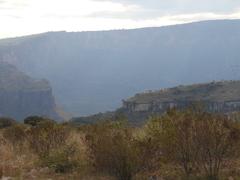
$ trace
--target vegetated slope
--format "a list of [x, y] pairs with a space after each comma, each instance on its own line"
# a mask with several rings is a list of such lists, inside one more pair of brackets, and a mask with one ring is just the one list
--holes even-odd
[[46, 80], [35, 80], [25, 74], [12, 65], [5, 63], [0, 63], [0, 116], [5, 116], [14, 118], [18, 120], [22, 120], [26, 117], [32, 115], [38, 115], [47, 116], [59, 120], [59, 116], [56, 111], [56, 107], [54, 99], [51, 88], [49, 84]]
[[235, 101], [240, 101], [240, 81], [220, 81], [218, 82], [204, 83], [200, 84], [186, 85], [187, 86], [181, 85], [176, 87], [170, 88], [162, 89], [158, 91], [150, 91], [142, 93], [139, 93], [132, 97], [126, 100], [125, 102], [134, 103], [143, 103], [162, 102], [185, 101], [212, 101], [216, 102]]
[[240, 78], [240, 55], [239, 51], [240, 41], [240, 20], [221, 20], [219, 21], [208, 21], [188, 24], [154, 28], [147, 28], [131, 30], [100, 31], [96, 32], [53, 32], [18, 38], [0, 40], [0, 60], [15, 64], [22, 70], [34, 77], [42, 77], [48, 79], [51, 83], [58, 102], [62, 104], [67, 111], [75, 113], [75, 115], [86, 115], [108, 110], [112, 110], [120, 106], [121, 100], [134, 94], [149, 89], [156, 89], [175, 86], [179, 84], [189, 84], [199, 82], [205, 82], [215, 80], [235, 80]]
[[207, 111], [214, 112], [227, 113], [231, 113], [236, 111], [240, 111], [240, 81], [221, 81], [215, 82], [180, 86], [164, 89], [157, 91], [150, 91], [138, 94], [123, 101], [123, 106], [114, 112], [102, 113], [91, 116], [85, 117], [74, 118], [72, 121], [76, 124], [81, 124], [94, 123], [98, 121], [109, 119], [115, 119], [120, 116], [128, 118], [131, 123], [136, 125], [141, 124], [145, 121], [151, 116], [164, 114], [168, 110], [172, 108], [184, 109], [185, 108], [190, 108], [194, 106], [199, 106]]

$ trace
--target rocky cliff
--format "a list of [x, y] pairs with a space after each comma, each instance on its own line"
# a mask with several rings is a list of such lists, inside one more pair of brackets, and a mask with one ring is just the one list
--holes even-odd
[[14, 118], [18, 120], [22, 120], [24, 118], [28, 116], [35, 115], [47, 116], [51, 118], [58, 119], [60, 118], [56, 111], [56, 107], [54, 98], [52, 94], [52, 90], [49, 84], [46, 80], [35, 80], [18, 70], [15, 66], [4, 63], [0, 63], [0, 116], [6, 116]]
[[112, 113], [100, 114], [92, 116], [73, 119], [78, 122], [96, 122], [97, 120], [108, 119], [114, 119], [120, 115], [126, 116], [132, 124], [142, 124], [149, 116], [154, 115], [161, 115], [169, 109], [173, 108], [182, 109], [197, 105], [199, 105], [207, 111], [212, 112], [230, 113], [233, 112], [240, 111], [240, 81], [223, 81], [219, 82], [215, 82], [182, 86], [175, 87], [166, 89], [162, 89], [158, 91], [150, 91], [142, 93], [137, 94], [129, 99], [124, 100], [121, 108]]
[[240, 111], [240, 81], [222, 81], [218, 82], [215, 82], [182, 86], [174, 87], [175, 88], [162, 89], [158, 91], [150, 91], [142, 93], [136, 94], [135, 96], [123, 101], [123, 105], [120, 111], [125, 113], [128, 116], [134, 120], [135, 115], [141, 119], [142, 119], [154, 114], [161, 114], [172, 108], [182, 109], [197, 105], [199, 105], [207, 111], [212, 112], [230, 113], [231, 112]]

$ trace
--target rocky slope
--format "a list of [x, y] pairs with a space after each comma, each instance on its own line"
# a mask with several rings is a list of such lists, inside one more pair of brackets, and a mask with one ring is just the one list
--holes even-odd
[[36, 115], [47, 116], [58, 120], [60, 118], [56, 111], [56, 107], [54, 98], [52, 94], [52, 90], [49, 84], [46, 80], [35, 80], [25, 74], [12, 65], [5, 63], [0, 63], [0, 116], [4, 116], [11, 117], [18, 120], [23, 120], [26, 116]]
[[131, 123], [136, 124], [140, 124], [146, 120], [149, 117], [153, 115], [161, 115], [169, 109], [173, 108], [182, 109], [194, 106], [202, 106], [206, 111], [213, 112], [229, 113], [233, 112], [240, 111], [240, 81], [218, 81], [220, 82], [215, 82], [182, 86], [183, 85], [171, 88], [163, 89], [157, 91], [150, 91], [142, 93], [137, 94], [133, 97], [123, 100], [123, 104], [122, 107], [114, 112], [104, 114], [104, 113], [91, 116], [87, 117], [75, 118], [74, 121], [79, 123], [96, 122], [97, 120], [110, 119], [114, 119], [120, 115], [127, 117]]
[[137, 94], [133, 97], [130, 98], [123, 102], [123, 108], [130, 112], [164, 112], [169, 108], [178, 107], [184, 107], [192, 104], [195, 102], [201, 102], [207, 104], [207, 109], [213, 111], [226, 112], [231, 111], [240, 110], [240, 81], [222, 81], [220, 82], [216, 82], [201, 84], [197, 84], [185, 86], [180, 86], [172, 88], [164, 89], [157, 91], [151, 91], [143, 93]]

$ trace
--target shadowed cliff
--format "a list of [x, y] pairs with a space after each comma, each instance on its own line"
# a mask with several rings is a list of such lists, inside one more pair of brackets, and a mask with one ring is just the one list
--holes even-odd
[[18, 120], [24, 120], [22, 119], [28, 116], [35, 115], [47, 116], [56, 119], [60, 118], [56, 111], [56, 106], [54, 98], [52, 94], [52, 90], [49, 84], [46, 80], [35, 80], [18, 70], [15, 66], [5, 63], [0, 63], [0, 116], [6, 116], [14, 118]]

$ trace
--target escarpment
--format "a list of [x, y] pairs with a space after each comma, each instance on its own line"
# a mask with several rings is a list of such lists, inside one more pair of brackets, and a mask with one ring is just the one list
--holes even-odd
[[215, 82], [182, 86], [183, 85], [172, 88], [164, 89], [157, 91], [150, 91], [142, 93], [136, 94], [135, 96], [123, 101], [123, 105], [120, 111], [125, 113], [128, 117], [133, 117], [139, 114], [145, 118], [150, 115], [157, 114], [161, 114], [165, 112], [169, 109], [175, 108], [178, 109], [183, 109], [194, 106], [201, 106], [205, 111], [212, 112], [229, 113], [237, 111], [240, 111], [240, 81], [221, 81], [219, 82]]
[[173, 108], [180, 109], [184, 109], [195, 106], [198, 106], [204, 110], [209, 112], [230, 113], [240, 111], [240, 81], [222, 81], [218, 82], [215, 82], [199, 84], [187, 85], [183, 86], [183, 85], [171, 88], [163, 89], [156, 91], [148, 91], [143, 93], [139, 93], [134, 96], [123, 101], [123, 106], [114, 112], [98, 114], [93, 116], [78, 118], [73, 119], [79, 122], [95, 122], [102, 119], [106, 118], [110, 119], [115, 119], [120, 115], [126, 117], [130, 123], [138, 125], [146, 121], [150, 116], [161, 115], [168, 110]]
[[0, 116], [4, 116], [11, 117], [18, 120], [21, 120], [28, 116], [34, 115], [45, 116], [56, 119], [61, 119], [56, 111], [56, 107], [55, 100], [52, 94], [52, 90], [47, 80], [36, 80], [32, 78], [20, 71], [14, 66], [6, 63], [0, 63]]

